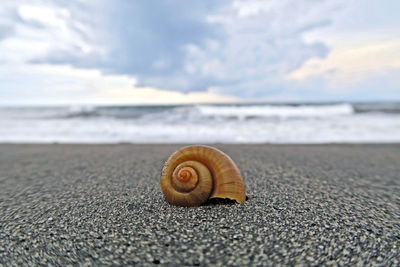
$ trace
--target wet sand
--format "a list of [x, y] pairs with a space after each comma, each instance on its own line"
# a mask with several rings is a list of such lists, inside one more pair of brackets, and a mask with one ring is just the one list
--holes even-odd
[[243, 174], [249, 200], [242, 204], [234, 204], [221, 201], [194, 208], [171, 207], [164, 199], [159, 186], [159, 176], [163, 163], [180, 145], [26, 145], [1, 144], [0, 149], [0, 260], [4, 265], [39, 264], [78, 264], [197, 265], [285, 265], [302, 264], [307, 265], [330, 264], [350, 265], [360, 264], [400, 265], [400, 144], [351, 145], [215, 145], [231, 156]]

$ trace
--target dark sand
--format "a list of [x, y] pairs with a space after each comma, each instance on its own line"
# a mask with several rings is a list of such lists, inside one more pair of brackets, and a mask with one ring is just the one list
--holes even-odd
[[374, 264], [398, 266], [400, 257], [400, 145], [317, 145], [303, 146], [281, 145], [220, 145], [216, 146], [232, 157], [243, 174], [249, 200], [242, 204], [214, 203], [194, 208], [172, 207], [164, 199], [159, 186], [159, 176], [163, 162], [179, 145], [7, 145], [0, 147], [0, 262], [5, 265], [40, 264], [138, 264], [231, 265], [322, 264], [333, 265]]

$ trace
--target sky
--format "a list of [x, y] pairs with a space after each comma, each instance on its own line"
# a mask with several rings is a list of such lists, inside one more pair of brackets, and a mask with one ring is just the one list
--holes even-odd
[[0, 9], [0, 105], [55, 105], [88, 104], [100, 105], [209, 103], [252, 102], [256, 101], [277, 102], [352, 101], [400, 101], [400, 0], [295, 0], [212, 1], [156, 0], [137, 1], [119, 0], [108, 1], [60, 0], [3, 0]]

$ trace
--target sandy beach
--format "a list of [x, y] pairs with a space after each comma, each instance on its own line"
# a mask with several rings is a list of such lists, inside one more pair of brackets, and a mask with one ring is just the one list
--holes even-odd
[[0, 263], [7, 265], [65, 265], [69, 264], [116, 265], [134, 264], [141, 265], [193, 265], [197, 266], [220, 265], [315, 265], [358, 265], [375, 264], [385, 266], [400, 265], [400, 144], [340, 145], [214, 145], [232, 157], [242, 172], [249, 200], [242, 204], [215, 202], [199, 207], [187, 208], [170, 206], [164, 199], [159, 186], [160, 173], [163, 163], [180, 145], [67, 145], [51, 144], [47, 145], [1, 144], [0, 152]]

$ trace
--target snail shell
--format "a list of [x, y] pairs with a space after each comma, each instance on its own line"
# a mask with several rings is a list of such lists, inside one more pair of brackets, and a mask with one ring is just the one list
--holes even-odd
[[188, 146], [180, 149], [171, 155], [164, 165], [162, 171], [160, 183], [162, 191], [167, 201], [171, 204], [178, 206], [198, 206], [205, 202], [210, 198], [227, 198], [236, 201], [240, 203], [246, 201], [245, 186], [239, 170], [230, 157], [221, 151], [215, 148], [207, 146], [195, 145], [197, 146]]

